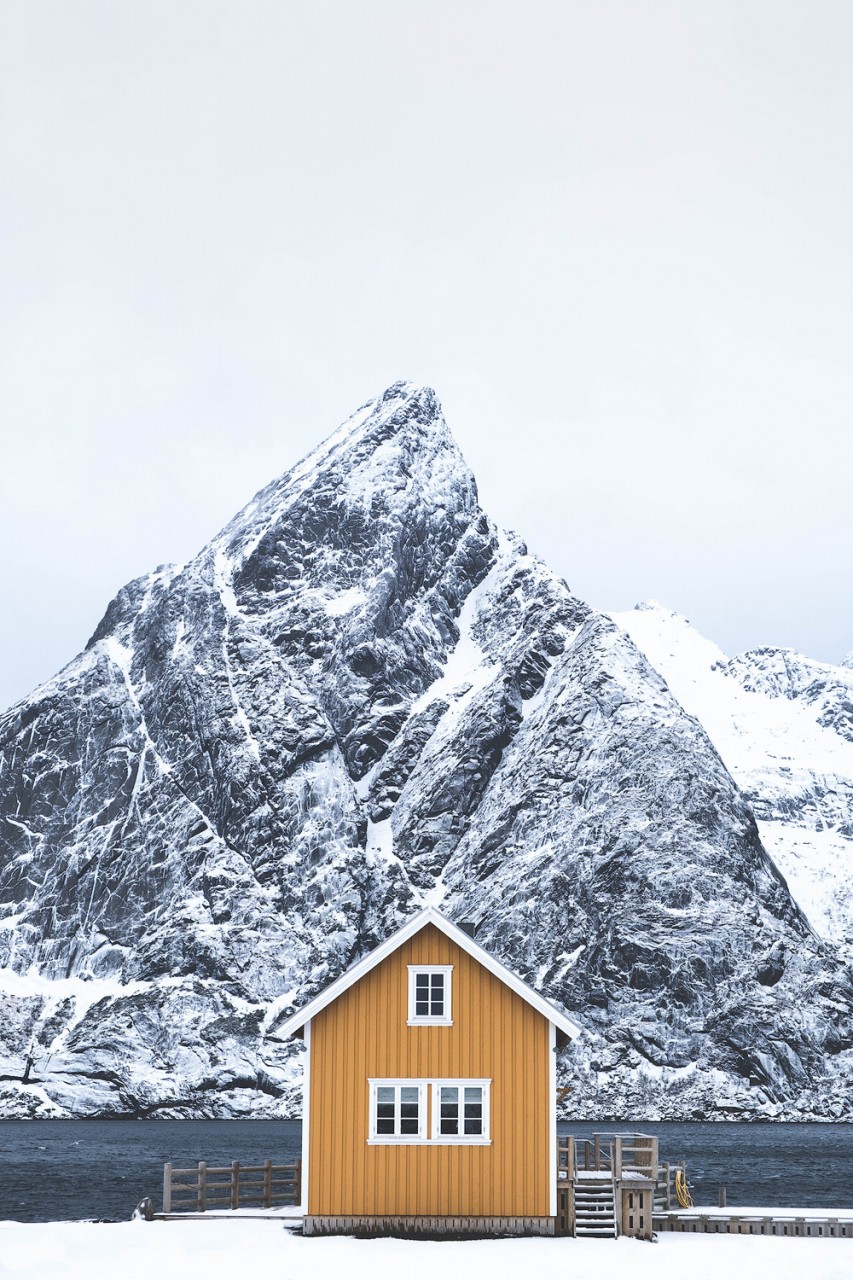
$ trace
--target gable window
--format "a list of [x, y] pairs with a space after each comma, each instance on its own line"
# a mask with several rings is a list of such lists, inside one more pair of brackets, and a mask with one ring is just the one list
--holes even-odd
[[432, 966], [408, 965], [409, 980], [408, 1025], [452, 1025], [452, 966]]
[[369, 1141], [377, 1143], [412, 1143], [426, 1140], [427, 1100], [425, 1083], [417, 1080], [370, 1080], [370, 1122]]
[[490, 1123], [490, 1081], [485, 1080], [434, 1081], [432, 1088], [432, 1140], [444, 1143], [488, 1143]]

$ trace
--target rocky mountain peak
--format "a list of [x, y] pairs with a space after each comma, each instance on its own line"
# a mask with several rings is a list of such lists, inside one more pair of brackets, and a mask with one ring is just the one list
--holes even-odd
[[623, 629], [573, 596], [566, 584], [481, 511], [475, 483], [430, 389], [399, 382], [362, 407], [300, 463], [266, 487], [187, 565], [159, 569], [120, 590], [83, 654], [0, 720], [0, 1068], [8, 1113], [288, 1114], [297, 1095], [298, 1050], [275, 1035], [281, 1018], [425, 902], [440, 903], [452, 918], [479, 919], [484, 945], [566, 1008], [588, 1029], [567, 1059], [577, 1106], [588, 1115], [628, 1114], [641, 1100], [656, 1113], [715, 1112], [720, 1095], [757, 1114], [784, 1101], [805, 1116], [839, 1091], [835, 1057], [850, 1049], [850, 981], [829, 941], [818, 942], [761, 840], [754, 813], [702, 726], [625, 631], [644, 627], [676, 651], [687, 636], [709, 670], [726, 657], [666, 610], [636, 611]]

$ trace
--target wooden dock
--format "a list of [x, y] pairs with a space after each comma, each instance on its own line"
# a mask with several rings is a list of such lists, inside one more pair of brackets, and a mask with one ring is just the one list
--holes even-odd
[[799, 1237], [818, 1237], [853, 1238], [853, 1210], [762, 1207], [733, 1207], [721, 1208], [696, 1206], [692, 1208], [657, 1212], [653, 1216], [654, 1229], [658, 1232], [718, 1233]]
[[684, 1165], [660, 1161], [657, 1137], [640, 1133], [619, 1134], [596, 1134], [590, 1139], [577, 1139], [569, 1135], [559, 1137], [557, 1178], [558, 1196], [557, 1234], [584, 1237], [614, 1238], [620, 1234], [648, 1239], [657, 1232], [716, 1233], [808, 1237], [853, 1238], [853, 1209], [726, 1206], [724, 1196], [719, 1207], [693, 1206]]

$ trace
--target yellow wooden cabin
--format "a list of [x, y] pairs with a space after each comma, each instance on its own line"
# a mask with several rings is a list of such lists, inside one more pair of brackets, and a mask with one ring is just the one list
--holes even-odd
[[556, 1051], [579, 1031], [562, 1013], [433, 908], [418, 914], [287, 1021], [281, 1032], [304, 1037], [306, 1047], [303, 1122], [303, 1206], [305, 1233], [366, 1232], [554, 1234], [557, 1215]]

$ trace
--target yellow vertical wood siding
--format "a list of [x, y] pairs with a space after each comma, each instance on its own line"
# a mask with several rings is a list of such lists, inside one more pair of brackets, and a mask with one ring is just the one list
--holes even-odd
[[[549, 1021], [430, 923], [311, 1020], [310, 1140], [308, 1213], [314, 1215], [547, 1216], [550, 1212], [549, 1112]], [[369, 1078], [422, 1079], [491, 1078], [491, 1145], [369, 1145]], [[452, 1026], [408, 1026], [408, 964], [452, 964]]]

